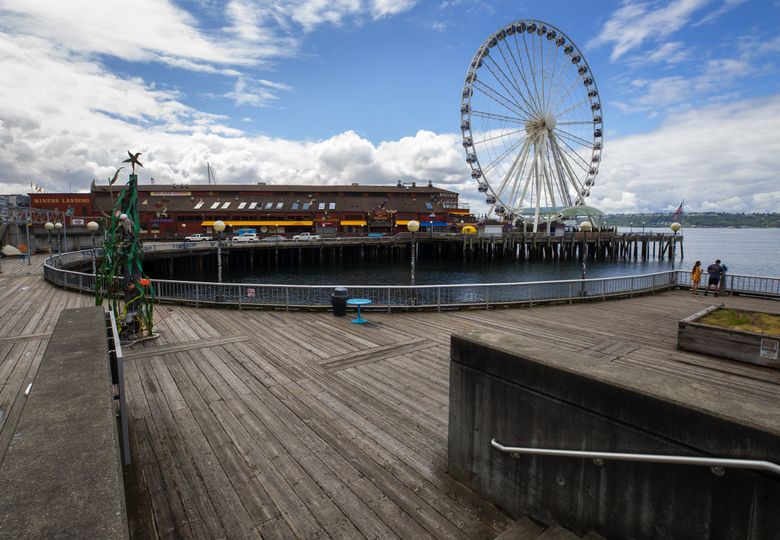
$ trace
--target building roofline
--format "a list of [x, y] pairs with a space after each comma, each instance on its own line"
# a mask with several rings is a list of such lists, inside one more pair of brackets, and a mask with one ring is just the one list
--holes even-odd
[[[139, 191], [149, 192], [154, 191], [168, 191], [172, 192], [181, 191], [200, 192], [217, 191], [226, 192], [230, 191], [245, 192], [363, 192], [375, 193], [379, 192], [396, 193], [410, 192], [423, 193], [448, 193], [457, 194], [458, 192], [428, 185], [418, 186], [376, 185], [372, 184], [326, 185], [305, 185], [261, 184], [252, 184], [142, 184], [138, 185]], [[92, 185], [92, 192], [119, 192], [125, 185]]]

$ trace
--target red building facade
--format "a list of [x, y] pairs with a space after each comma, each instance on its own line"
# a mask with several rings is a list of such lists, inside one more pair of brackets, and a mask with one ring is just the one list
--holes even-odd
[[[138, 204], [142, 233], [145, 238], [174, 239], [202, 232], [211, 233], [214, 221], [221, 220], [227, 224], [227, 235], [250, 229], [261, 236], [276, 234], [287, 235], [308, 232], [330, 236], [370, 235], [387, 236], [406, 230], [406, 224], [413, 219], [420, 221], [422, 230], [458, 232], [462, 226], [472, 221], [469, 210], [458, 205], [458, 193], [428, 185], [419, 187], [415, 184], [390, 186], [360, 185], [323, 186], [269, 185], [139, 185]], [[92, 186], [92, 212], [97, 215], [109, 213], [122, 186]]]

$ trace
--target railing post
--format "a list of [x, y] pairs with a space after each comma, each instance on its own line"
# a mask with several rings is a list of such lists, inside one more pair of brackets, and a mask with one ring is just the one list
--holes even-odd
[[239, 310], [243, 309], [242, 308], [242, 300], [241, 285], [237, 285], [238, 294], [238, 298]]
[[635, 278], [632, 276], [630, 279], [630, 297], [632, 298], [634, 294], [635, 284]]
[[437, 289], [437, 311], [440, 312], [441, 312], [441, 289], [440, 285]]
[[289, 311], [289, 287], [285, 287], [285, 310], [288, 311]]
[[485, 297], [486, 309], [490, 310], [490, 286], [486, 284], [485, 289]]

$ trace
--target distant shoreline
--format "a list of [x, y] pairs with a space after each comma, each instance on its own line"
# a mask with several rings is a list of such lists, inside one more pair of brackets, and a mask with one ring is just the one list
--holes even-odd
[[[754, 228], [758, 229], [769, 228], [780, 228], [780, 213], [747, 214], [709, 213], [685, 213], [682, 217], [676, 219], [682, 223], [683, 227], [692, 228]], [[668, 213], [661, 214], [655, 213], [653, 214], [618, 214], [606, 215], [602, 218], [602, 222], [606, 222], [609, 226], [626, 227], [638, 227], [655, 228], [668, 227], [674, 219], [673, 215]]]

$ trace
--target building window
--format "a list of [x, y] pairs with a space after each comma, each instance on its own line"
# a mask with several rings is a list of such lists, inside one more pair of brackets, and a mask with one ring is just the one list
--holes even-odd
[[224, 202], [226, 203], [223, 203], [221, 209], [227, 209], [230, 205], [232, 203], [228, 202]]
[[310, 203], [303, 203], [303, 210], [309, 210], [310, 208]]
[[294, 202], [291, 207], [293, 211], [294, 210], [298, 210], [300, 206], [299, 202]]
[[257, 202], [251, 202], [249, 206], [250, 211], [251, 210], [254, 210], [256, 208], [257, 204]]
[[242, 210], [246, 207], [247, 203], [245, 202], [240, 202], [238, 206], [239, 211], [240, 210]]
[[218, 208], [220, 204], [219, 202], [216, 202], [211, 205], [210, 209], [216, 209]]
[[279, 210], [283, 208], [284, 203], [282, 202], [278, 202], [276, 205], [276, 209]]
[[272, 208], [273, 207], [273, 203], [271, 202], [269, 202], [265, 204], [265, 209], [267, 210]]
[[199, 201], [194, 207], [195, 210], [197, 210], [201, 208], [204, 204], [204, 201]]
[[336, 208], [336, 204], [335, 202], [331, 202], [330, 204], [329, 202], [329, 210], [335, 210]]
[[323, 202], [319, 203], [318, 204], [318, 210], [324, 210], [325, 208], [325, 203], [321, 203]]

